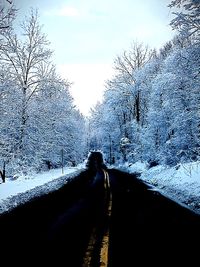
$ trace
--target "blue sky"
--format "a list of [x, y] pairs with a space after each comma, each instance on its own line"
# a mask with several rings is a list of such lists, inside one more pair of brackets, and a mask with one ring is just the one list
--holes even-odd
[[47, 35], [48, 40], [51, 42], [51, 47], [54, 51], [54, 61], [60, 74], [74, 83], [71, 88], [71, 92], [77, 105], [83, 113], [87, 115], [89, 110], [96, 102], [102, 98], [105, 80], [111, 78], [113, 72], [112, 67], [114, 59], [118, 55], [124, 50], [128, 50], [131, 46], [131, 42], [135, 41], [142, 42], [149, 45], [150, 47], [159, 49], [164, 43], [172, 38], [172, 29], [168, 26], [171, 19], [170, 9], [166, 6], [170, 3], [170, 0], [81, 0], [58, 0], [54, 1], [46, 0], [16, 0], [14, 1], [19, 9], [19, 16], [21, 20], [29, 11], [30, 7], [38, 8], [41, 24], [43, 24], [43, 30]]

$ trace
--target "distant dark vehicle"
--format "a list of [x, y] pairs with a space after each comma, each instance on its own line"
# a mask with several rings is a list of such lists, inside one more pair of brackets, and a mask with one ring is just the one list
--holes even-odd
[[101, 152], [97, 151], [93, 151], [89, 153], [88, 159], [86, 165], [87, 168], [90, 169], [94, 170], [95, 168], [95, 170], [102, 169], [102, 168], [106, 169], [106, 165], [104, 163], [103, 156]]

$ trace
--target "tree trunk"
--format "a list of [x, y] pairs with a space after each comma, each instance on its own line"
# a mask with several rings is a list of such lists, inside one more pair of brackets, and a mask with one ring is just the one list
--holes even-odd
[[4, 161], [3, 170], [4, 171], [0, 171], [0, 173], [3, 183], [5, 183], [5, 163]]
[[135, 108], [136, 120], [138, 124], [140, 121], [140, 93], [138, 90], [138, 92], [135, 99]]
[[26, 108], [26, 88], [23, 88], [23, 94], [22, 109], [21, 121], [20, 132], [19, 146], [19, 150], [20, 152], [23, 148], [23, 141], [25, 133], [26, 121], [27, 121]]

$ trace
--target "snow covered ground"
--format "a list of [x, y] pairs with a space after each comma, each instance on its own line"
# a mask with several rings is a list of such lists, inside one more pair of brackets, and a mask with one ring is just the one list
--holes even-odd
[[[128, 164], [117, 167], [120, 169], [132, 173], [136, 172], [141, 174], [139, 178], [148, 183], [156, 187], [157, 190], [178, 202], [188, 206], [188, 207], [200, 214], [200, 162], [196, 162], [184, 164], [181, 164], [171, 168], [164, 166], [160, 166], [160, 165], [150, 168], [144, 163], [138, 162], [134, 164]], [[2, 213], [13, 208], [18, 205], [27, 201], [36, 196], [42, 195], [57, 189], [69, 181], [68, 179], [75, 177], [85, 168], [84, 164], [74, 168], [64, 168], [64, 175], [61, 169], [56, 169], [27, 177], [21, 177], [15, 180], [6, 179], [6, 183], [0, 183], [0, 213]]]
[[131, 173], [137, 172], [141, 174], [140, 179], [156, 187], [157, 190], [161, 193], [168, 196], [181, 204], [186, 205], [191, 209], [200, 214], [200, 162], [195, 162], [184, 164], [180, 164], [174, 167], [168, 167], [159, 165], [148, 169], [148, 164], [138, 162], [134, 164], [128, 164], [119, 168], [125, 170]]
[[38, 174], [32, 175], [25, 177], [20, 177], [16, 180], [6, 179], [6, 182], [0, 184], [0, 214], [15, 207], [20, 204], [24, 203], [32, 198], [48, 193], [59, 188], [68, 182], [68, 180], [78, 175], [83, 169], [83, 165], [78, 165], [80, 166], [74, 168], [70, 167], [64, 168], [62, 174], [62, 169], [55, 169]]

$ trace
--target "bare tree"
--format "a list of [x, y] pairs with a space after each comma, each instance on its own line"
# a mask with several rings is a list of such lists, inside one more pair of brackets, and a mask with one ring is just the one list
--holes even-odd
[[120, 76], [123, 76], [127, 83], [131, 83], [131, 85], [134, 81], [134, 71], [135, 71], [141, 68], [152, 58], [153, 52], [148, 46], [144, 46], [143, 43], [133, 42], [129, 51], [124, 51], [122, 55], [117, 57], [114, 62], [114, 67]]
[[[115, 80], [108, 82], [109, 86], [114, 86], [122, 90], [123, 95], [126, 99], [125, 101], [129, 106], [129, 112], [136, 120], [139, 124], [141, 117], [141, 99], [140, 92], [137, 88], [137, 83], [135, 75], [134, 75], [136, 71], [143, 67], [154, 55], [154, 51], [148, 48], [148, 46], [144, 46], [143, 43], [133, 42], [130, 51], [124, 51], [122, 55], [117, 57], [114, 62], [114, 67], [117, 73]], [[123, 113], [124, 121], [128, 121], [126, 119], [131, 117], [128, 115]], [[130, 102], [131, 99], [131, 104]]]

